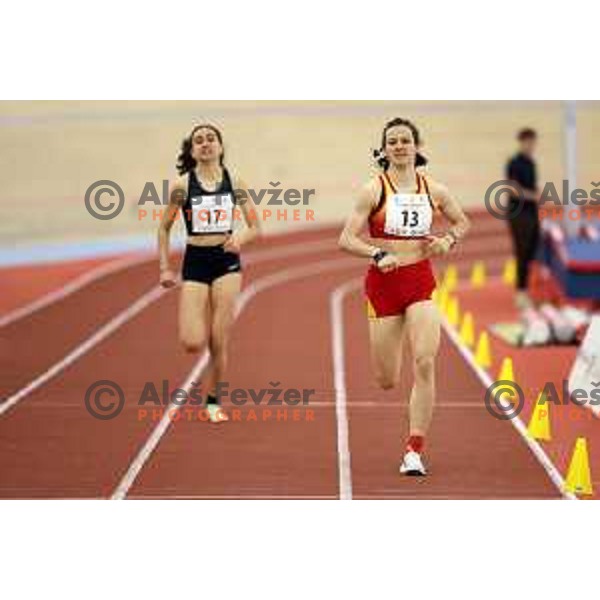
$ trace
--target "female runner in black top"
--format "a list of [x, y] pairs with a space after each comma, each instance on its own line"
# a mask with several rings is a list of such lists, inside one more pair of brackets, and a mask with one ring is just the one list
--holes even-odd
[[[247, 187], [243, 181], [224, 166], [223, 136], [215, 126], [204, 124], [196, 126], [182, 144], [177, 166], [180, 175], [171, 187], [169, 205], [163, 216], [159, 229], [160, 282], [165, 288], [176, 285], [176, 274], [171, 268], [169, 252], [169, 238], [172, 225], [180, 208], [186, 226], [188, 238], [182, 268], [182, 284], [179, 307], [179, 339], [187, 352], [198, 353], [206, 340], [211, 358], [204, 389], [208, 391], [207, 405], [210, 421], [217, 422], [227, 420], [227, 414], [219, 408], [215, 392], [216, 383], [221, 381], [226, 369], [228, 340], [234, 317], [235, 302], [242, 284], [240, 248], [258, 236], [259, 230], [258, 220], [252, 216], [248, 194], [244, 194], [245, 202], [236, 203], [236, 191], [245, 192]], [[234, 223], [242, 214], [246, 226], [234, 231]]]

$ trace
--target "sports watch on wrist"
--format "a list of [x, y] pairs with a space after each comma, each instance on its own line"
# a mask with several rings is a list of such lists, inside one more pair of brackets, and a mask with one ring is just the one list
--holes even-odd
[[386, 251], [379, 249], [377, 251], [373, 253], [372, 258], [373, 261], [377, 264], [388, 254]]

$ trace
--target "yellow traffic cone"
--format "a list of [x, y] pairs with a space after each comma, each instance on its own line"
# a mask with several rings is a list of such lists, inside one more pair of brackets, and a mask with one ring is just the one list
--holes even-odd
[[574, 493], [585, 495], [593, 495], [593, 491], [590, 472], [588, 452], [586, 439], [582, 437], [577, 439], [575, 447], [569, 467], [565, 483], [565, 490]]
[[451, 326], [457, 327], [460, 321], [460, 315], [458, 298], [455, 296], [451, 296], [448, 301], [447, 312], [447, 319]]
[[447, 289], [443, 284], [437, 295], [437, 304], [440, 311], [444, 316], [447, 310], [448, 304], [448, 299], [449, 295]]
[[455, 264], [450, 264], [447, 268], [444, 275], [443, 284], [446, 289], [451, 293], [456, 289], [458, 282], [458, 273], [457, 268]]
[[480, 335], [478, 341], [475, 356], [475, 360], [478, 366], [484, 369], [489, 369], [492, 365], [489, 338], [487, 332], [483, 331]]
[[549, 403], [541, 391], [536, 401], [533, 412], [528, 425], [528, 432], [531, 437], [538, 440], [547, 441], [551, 441], [551, 432], [549, 416]]
[[477, 261], [474, 265], [471, 273], [470, 282], [472, 287], [476, 289], [482, 288], [485, 284], [487, 279], [485, 265], [484, 261]]
[[[504, 357], [499, 374], [496, 381], [506, 381], [515, 382], [512, 359], [509, 357]], [[519, 393], [508, 394], [507, 401], [514, 402], [517, 398]], [[505, 387], [502, 387], [496, 391], [500, 392], [505, 391]], [[515, 390], [517, 388], [510, 386], [511, 389]], [[501, 397], [504, 398], [507, 396], [503, 394]]]
[[498, 381], [502, 380], [515, 381], [514, 377], [513, 364], [511, 357], [506, 357], [503, 361], [501, 367], [497, 380]]
[[459, 337], [462, 343], [468, 348], [473, 348], [475, 344], [474, 333], [474, 326], [472, 314], [470, 312], [466, 312], [463, 317], [463, 318], [459, 334]]
[[506, 261], [504, 266], [502, 278], [503, 283], [508, 284], [506, 285], [514, 286], [516, 279], [516, 264], [515, 259], [510, 259]]

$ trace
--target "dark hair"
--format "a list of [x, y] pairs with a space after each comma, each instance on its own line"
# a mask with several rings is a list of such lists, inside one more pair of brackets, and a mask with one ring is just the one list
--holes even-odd
[[[421, 139], [419, 131], [415, 125], [410, 120], [402, 118], [395, 118], [385, 124], [382, 134], [381, 148], [374, 151], [373, 154], [378, 164], [384, 171], [388, 169], [390, 164], [389, 159], [385, 156], [384, 151], [386, 140], [387, 131], [393, 127], [400, 126], [404, 126], [410, 129], [417, 148], [421, 143]], [[417, 151], [415, 158], [415, 167], [425, 166], [429, 162], [424, 155]]]
[[530, 128], [522, 128], [518, 133], [517, 137], [518, 141], [522, 141], [530, 139], [536, 139], [537, 137], [537, 133], [534, 129]]
[[[192, 140], [195, 133], [200, 129], [206, 128], [214, 132], [223, 147], [223, 138], [219, 129], [212, 125], [208, 124], [199, 124], [194, 127], [191, 132], [182, 142], [180, 152], [177, 161], [177, 169], [180, 175], [182, 175], [194, 169], [197, 163], [197, 161], [191, 156]], [[224, 165], [224, 151], [220, 158], [220, 164]]]

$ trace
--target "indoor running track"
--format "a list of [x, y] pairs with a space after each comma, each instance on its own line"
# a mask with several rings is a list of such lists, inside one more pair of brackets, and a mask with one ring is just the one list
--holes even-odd
[[[275, 417], [276, 407], [246, 405], [237, 409], [237, 420], [211, 425], [178, 411], [179, 419], [140, 417], [137, 402], [145, 383], [151, 380], [159, 391], [165, 379], [173, 389], [198, 380], [206, 363], [206, 354], [186, 355], [178, 346], [176, 332], [177, 292], [158, 289], [156, 257], [129, 257], [70, 290], [2, 322], [2, 401], [0, 405], [0, 497], [23, 498], [561, 498], [560, 490], [512, 424], [495, 420], [484, 410], [484, 387], [445, 331], [438, 361], [438, 402], [427, 450], [432, 475], [425, 479], [401, 477], [397, 471], [406, 432], [408, 382], [406, 370], [399, 389], [381, 392], [374, 385], [369, 362], [366, 319], [359, 286], [365, 263], [337, 250], [335, 228], [265, 239], [244, 252], [245, 272], [244, 290], [231, 344], [228, 380], [232, 388], [280, 388], [315, 389], [308, 406]], [[96, 380], [115, 380], [123, 389], [127, 404], [119, 416], [108, 421], [94, 419], [83, 405], [86, 389]], [[487, 252], [475, 238], [460, 260]], [[489, 248], [489, 255], [498, 255], [498, 245]]]

